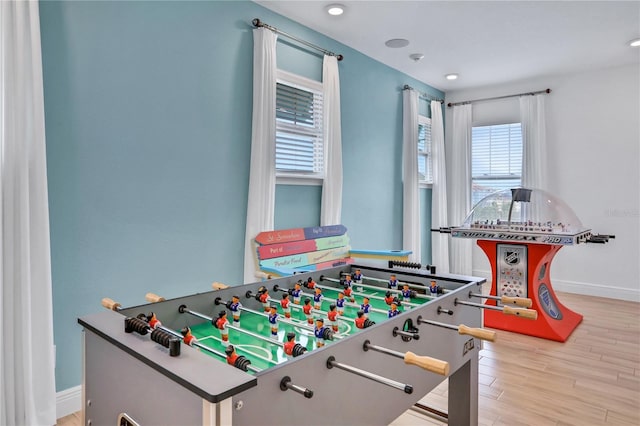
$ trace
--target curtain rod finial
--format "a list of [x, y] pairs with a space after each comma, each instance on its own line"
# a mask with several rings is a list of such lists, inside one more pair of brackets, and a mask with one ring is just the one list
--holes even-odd
[[255, 27], [259, 27], [261, 23], [260, 19], [256, 18], [255, 17], [252, 21], [252, 23]]
[[336, 55], [336, 57], [338, 61], [342, 61], [344, 58], [345, 57], [341, 54], [337, 54], [339, 55]]

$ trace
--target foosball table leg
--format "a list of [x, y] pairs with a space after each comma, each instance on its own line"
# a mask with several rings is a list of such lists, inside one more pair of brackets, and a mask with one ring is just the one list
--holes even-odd
[[[478, 382], [471, 379], [478, 376], [478, 356], [472, 356], [469, 361], [449, 377], [448, 404], [448, 425], [478, 425]], [[476, 348], [470, 350], [479, 350]], [[469, 341], [473, 342], [473, 338]]]
[[232, 413], [233, 409], [232, 404], [232, 398], [228, 398], [218, 403], [212, 403], [204, 399], [203, 400], [203, 426], [224, 426], [232, 424]]

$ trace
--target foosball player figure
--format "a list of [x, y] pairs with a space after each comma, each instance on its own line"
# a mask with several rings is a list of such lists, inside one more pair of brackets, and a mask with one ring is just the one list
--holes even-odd
[[[352, 275], [353, 281], [357, 284], [362, 284], [363, 280], [363, 277], [360, 269], [356, 269], [354, 274]], [[359, 291], [363, 291], [363, 287], [359, 286], [357, 286], [357, 290]]]
[[193, 346], [193, 343], [197, 342], [197, 338], [193, 335], [190, 328], [189, 327], [185, 327], [180, 330], [183, 337], [183, 342], [189, 346]]
[[286, 341], [283, 346], [283, 349], [286, 355], [296, 357], [303, 354], [308, 349], [295, 341], [296, 334], [293, 332], [288, 332], [286, 336]]
[[333, 331], [329, 328], [324, 326], [324, 320], [321, 318], [317, 318], [315, 321], [315, 327], [314, 334], [316, 338], [316, 344], [317, 348], [324, 346], [324, 340], [333, 340]]
[[364, 312], [360, 309], [357, 313], [357, 317], [354, 321], [357, 328], [362, 329], [366, 328], [375, 324], [375, 322], [368, 319]]
[[332, 330], [337, 333], [339, 329], [338, 320], [338, 314], [336, 304], [330, 304], [330, 305], [328, 313], [327, 312], [328, 325], [331, 326]]
[[336, 300], [336, 304], [338, 315], [344, 315], [344, 307], [345, 301], [344, 296], [344, 292], [340, 292], [339, 294], [338, 292], [338, 297]]
[[270, 308], [269, 298], [268, 289], [264, 288], [260, 288], [259, 301], [262, 303], [264, 311], [268, 313], [271, 309]]
[[347, 286], [351, 287], [353, 283], [352, 278], [350, 274], [345, 274], [342, 282], [343, 286], [349, 285]]
[[215, 322], [214, 326], [220, 330], [221, 338], [223, 345], [227, 346], [229, 338], [229, 323], [227, 319], [227, 313], [224, 309], [218, 313], [218, 318]]
[[403, 301], [408, 302], [410, 302], [411, 298], [416, 297], [416, 295], [415, 291], [410, 290], [409, 285], [405, 284], [404, 283], [402, 291]]
[[322, 299], [322, 290], [318, 287], [315, 288], [315, 293], [313, 297], [314, 303], [314, 309], [319, 310], [321, 309]]
[[397, 289], [398, 287], [398, 281], [395, 274], [392, 274], [389, 281], [388, 286], [389, 289]]
[[240, 322], [240, 316], [242, 305], [241, 305], [239, 296], [233, 294], [231, 302], [228, 304], [227, 308], [231, 310], [233, 319], [234, 325], [238, 326]]
[[361, 310], [364, 314], [365, 318], [367, 317], [370, 311], [371, 307], [369, 298], [365, 296], [363, 299], [363, 303], [362, 303], [360, 308]]
[[283, 293], [281, 302], [281, 306], [283, 311], [286, 318], [291, 318], [291, 309], [290, 305], [289, 294], [287, 293]]
[[297, 305], [300, 305], [301, 299], [301, 294], [302, 292], [300, 283], [299, 282], [294, 285], [294, 289], [288, 291], [293, 298], [293, 303]]
[[279, 315], [278, 315], [276, 306], [271, 306], [270, 308], [270, 312], [268, 318], [271, 328], [271, 338], [273, 339], [277, 339], [278, 327], [278, 319]]
[[392, 318], [400, 314], [400, 312], [398, 309], [398, 305], [399, 301], [396, 299], [394, 299], [391, 303], [390, 308], [388, 312], [388, 318]]
[[245, 357], [237, 354], [233, 345], [228, 345], [225, 350], [226, 358], [228, 364], [240, 369], [244, 371], [248, 371], [248, 365], [251, 364], [251, 361]]
[[313, 325], [313, 307], [311, 304], [311, 299], [307, 297], [304, 301], [303, 309], [303, 313], [304, 313], [307, 319], [307, 323], [311, 325]]
[[353, 294], [352, 289], [350, 286], [345, 284], [343, 292], [346, 298], [347, 297], [351, 303], [355, 302], [355, 298]]
[[314, 289], [316, 284], [314, 280], [310, 277], [307, 280], [306, 284], [305, 282], [305, 287], [309, 288], [310, 289]]
[[429, 289], [431, 297], [436, 297], [441, 294], [443, 293], [443, 291], [441, 287], [437, 285], [436, 281], [432, 281], [431, 280]]
[[387, 291], [385, 294], [385, 296], [384, 300], [387, 305], [391, 305], [394, 299], [394, 296], [391, 291]]
[[155, 313], [154, 312], [150, 312], [146, 317], [149, 327], [153, 330], [154, 330], [162, 325], [160, 321], [157, 318]]

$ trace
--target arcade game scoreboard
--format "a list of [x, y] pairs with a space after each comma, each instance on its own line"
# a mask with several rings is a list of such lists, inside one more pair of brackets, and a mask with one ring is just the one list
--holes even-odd
[[[127, 308], [107, 299], [103, 304], [113, 309], [78, 319], [83, 328], [83, 423], [95, 425], [262, 425], [315, 424], [384, 425], [394, 420], [445, 379], [449, 379], [449, 425], [475, 425], [478, 421], [478, 354], [481, 339], [493, 340], [496, 333], [481, 328], [484, 304], [477, 303], [483, 279], [451, 275], [434, 275], [422, 270], [346, 265], [334, 268], [233, 287], [217, 286], [218, 290]], [[508, 315], [536, 317], [533, 310], [506, 307], [498, 308]]]
[[[475, 239], [488, 258], [492, 269], [491, 295], [528, 298], [532, 301], [531, 307], [540, 314], [534, 322], [523, 321], [517, 318], [506, 317], [492, 310], [485, 311], [484, 322], [485, 326], [539, 337], [564, 342], [582, 320], [582, 316], [563, 305], [558, 299], [553, 289], [550, 276], [552, 259], [563, 246], [572, 246], [584, 243], [606, 243], [613, 235], [596, 235], [584, 227], [568, 205], [545, 191], [517, 188], [497, 192], [486, 197], [476, 204], [461, 226], [441, 229], [437, 231], [449, 233], [455, 238], [468, 238]], [[485, 304], [500, 307], [500, 302], [489, 298]]]

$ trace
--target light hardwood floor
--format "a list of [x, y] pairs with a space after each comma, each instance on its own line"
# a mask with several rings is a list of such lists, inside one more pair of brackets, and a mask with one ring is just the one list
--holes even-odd
[[[602, 425], [640, 425], [640, 303], [562, 293], [558, 293], [559, 300], [569, 308], [584, 315], [584, 319], [565, 344], [498, 330], [497, 342], [486, 343], [480, 352], [479, 371], [479, 425], [581, 426]], [[442, 425], [439, 421], [409, 410], [391, 424], [395, 426]], [[423, 404], [447, 412], [447, 380], [422, 400]], [[81, 426], [81, 419], [78, 412], [58, 420], [59, 426]]]

